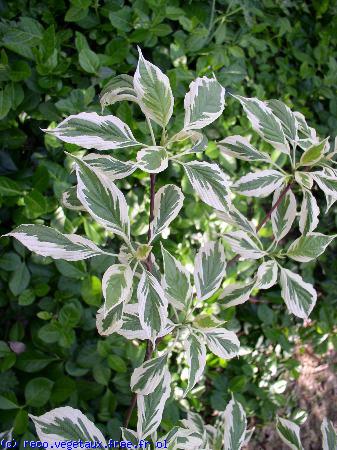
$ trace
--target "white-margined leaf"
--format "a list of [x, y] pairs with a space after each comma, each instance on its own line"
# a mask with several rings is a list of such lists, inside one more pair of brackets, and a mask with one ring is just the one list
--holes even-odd
[[192, 390], [196, 383], [198, 383], [201, 378], [205, 368], [206, 362], [206, 347], [204, 341], [201, 336], [197, 335], [191, 331], [185, 340], [183, 340], [183, 344], [185, 352], [187, 364], [188, 364], [188, 384], [185, 390], [184, 395], [185, 395]]
[[299, 226], [300, 232], [303, 234], [311, 233], [314, 229], [315, 230], [319, 222], [318, 216], [320, 212], [317, 202], [315, 198], [311, 192], [312, 191], [302, 188], [303, 196], [300, 213]]
[[0, 440], [10, 441], [12, 440], [12, 436], [13, 428], [10, 429], [2, 432], [0, 432]]
[[168, 184], [159, 189], [155, 195], [154, 204], [154, 217], [151, 223], [151, 242], [161, 233], [162, 233], [177, 216], [183, 205], [184, 196], [180, 188], [172, 184]]
[[296, 261], [301, 262], [308, 262], [313, 260], [319, 257], [325, 250], [328, 245], [332, 242], [336, 235], [328, 236], [320, 233], [312, 232], [314, 233], [309, 233], [300, 237], [293, 242], [288, 249], [287, 256]]
[[277, 263], [273, 260], [269, 260], [262, 263], [259, 267], [257, 273], [257, 277], [255, 287], [261, 289], [268, 289], [272, 287], [277, 281], [278, 271], [278, 267]]
[[124, 195], [110, 179], [103, 175], [98, 176], [96, 173], [88, 164], [81, 160], [73, 157], [76, 162], [76, 171], [78, 183], [77, 188], [77, 196], [83, 205], [92, 217], [106, 229], [128, 240], [130, 233], [130, 224], [128, 216], [128, 207]]
[[105, 314], [105, 310], [103, 305], [97, 312], [96, 317], [96, 327], [100, 335], [104, 336], [108, 336], [120, 330], [123, 324], [123, 312], [125, 307], [124, 303], [119, 303], [113, 307]]
[[252, 428], [248, 430], [246, 430], [243, 446], [247, 446], [249, 443], [255, 430], [255, 427]]
[[235, 136], [230, 136], [218, 142], [221, 152], [226, 155], [242, 160], [247, 161], [263, 161], [270, 162], [271, 160], [268, 154], [260, 151], [251, 145], [247, 138], [237, 135], [233, 135]]
[[168, 166], [168, 155], [164, 147], [156, 146], [150, 146], [142, 149], [137, 153], [137, 166], [142, 170], [149, 173], [158, 173], [164, 171]]
[[325, 194], [327, 197], [327, 195], [333, 197], [335, 200], [337, 197], [337, 177], [329, 175], [325, 172], [323, 171], [315, 171], [317, 172], [312, 172], [311, 175], [320, 188]]
[[245, 440], [246, 431], [247, 425], [247, 421], [245, 412], [241, 404], [233, 398], [228, 404], [226, 408], [223, 416], [224, 420], [224, 450], [240, 450], [242, 447]]
[[243, 230], [238, 230], [229, 232], [224, 235], [223, 238], [230, 246], [232, 251], [239, 254], [242, 258], [247, 259], [259, 259], [266, 255], [266, 252], [261, 248], [261, 244], [255, 240]]
[[186, 310], [191, 302], [192, 294], [192, 287], [190, 281], [190, 274], [182, 265], [179, 261], [175, 258], [162, 246], [161, 248], [162, 252], [164, 268], [164, 274], [162, 277], [162, 286], [169, 301], [177, 310]]
[[54, 259], [61, 259], [69, 261], [76, 261], [85, 259], [106, 253], [88, 239], [74, 234], [63, 234], [55, 229], [42, 225], [24, 224], [19, 226], [5, 236], [13, 236], [31, 251], [36, 253], [41, 256], [50, 257]]
[[120, 303], [126, 303], [130, 300], [132, 293], [133, 273], [129, 265], [119, 264], [114, 264], [107, 269], [103, 276], [102, 283], [102, 290], [105, 301], [103, 308], [104, 319], [110, 310], [115, 307]]
[[167, 400], [170, 396], [171, 389], [170, 385], [171, 381], [171, 376], [167, 368], [165, 368], [164, 374], [155, 390], [151, 393], [147, 395], [137, 395], [138, 416], [137, 429], [138, 438], [143, 439], [155, 432], [161, 423], [164, 408]]
[[104, 87], [100, 95], [100, 102], [103, 110], [106, 106], [112, 105], [117, 102], [125, 100], [137, 102], [138, 100], [136, 93], [133, 86], [133, 77], [125, 74], [121, 74], [111, 79]]
[[222, 212], [218, 211], [216, 212], [217, 216], [221, 219], [226, 223], [236, 227], [246, 232], [255, 236], [256, 234], [256, 229], [254, 225], [239, 211], [232, 205], [228, 212]]
[[213, 329], [204, 329], [203, 333], [206, 339], [207, 344], [211, 352], [217, 356], [223, 359], [230, 359], [238, 355], [240, 344], [239, 340], [234, 332], [228, 330], [224, 328], [215, 328]]
[[131, 443], [134, 447], [132, 448], [138, 448], [139, 441], [138, 440], [137, 432], [134, 431], [123, 427], [121, 427], [122, 439], [125, 441], [131, 442]]
[[140, 49], [138, 47], [139, 57], [137, 68], [134, 77], [134, 89], [138, 98], [140, 106], [144, 114], [162, 127], [166, 126], [172, 115], [174, 101], [168, 77], [156, 66], [148, 61], [144, 58]]
[[[326, 203], [326, 207], [325, 214], [328, 212], [331, 207], [337, 200], [337, 196], [335, 195], [330, 195], [326, 193], [325, 192]], [[324, 172], [326, 175], [331, 177], [337, 179], [337, 174], [336, 170], [331, 167], [324, 167]]]
[[280, 119], [275, 115], [273, 113], [271, 108], [267, 106], [264, 102], [259, 100], [256, 98], [247, 98], [240, 96], [233, 96], [239, 100], [253, 128], [263, 139], [271, 144], [278, 150], [286, 154], [290, 154], [290, 149], [284, 133]]
[[237, 283], [231, 284], [225, 287], [223, 291], [219, 296], [219, 300], [222, 300], [221, 305], [226, 308], [239, 305], [244, 303], [248, 300], [253, 289], [255, 284], [255, 280], [245, 283]]
[[[296, 207], [296, 199], [291, 189], [289, 189], [283, 197], [281, 201], [271, 215], [271, 219], [273, 232], [275, 239], [278, 242], [288, 234], [296, 217], [297, 212]], [[273, 207], [279, 199], [279, 198], [285, 187], [283, 186], [275, 190], [273, 197]]]
[[98, 175], [103, 174], [111, 180], [122, 179], [130, 175], [137, 169], [137, 165], [129, 161], [125, 162], [119, 160], [110, 156], [92, 153], [87, 155], [82, 159], [92, 168], [93, 168]]
[[298, 145], [304, 150], [305, 150], [314, 144], [318, 144], [319, 141], [316, 135], [316, 132], [314, 128], [309, 127], [307, 123], [303, 114], [299, 112], [295, 111], [293, 113], [296, 119], [298, 127], [298, 132], [299, 138], [297, 142]]
[[168, 302], [165, 294], [157, 279], [148, 271], [144, 270], [138, 286], [137, 295], [139, 306], [139, 318], [143, 329], [146, 333], [147, 337], [154, 343], [158, 335], [164, 331], [167, 323], [168, 311], [167, 313]]
[[84, 148], [89, 149], [93, 148], [97, 150], [111, 150], [139, 145], [128, 126], [118, 118], [112, 115], [100, 116], [94, 112], [83, 112], [76, 115], [71, 115], [59, 124], [56, 128], [43, 130], [65, 142], [77, 145]]
[[194, 436], [198, 436], [202, 441], [202, 445], [198, 449], [200, 448], [204, 450], [211, 450], [208, 444], [208, 438], [206, 428], [202, 417], [198, 414], [191, 411], [188, 411], [187, 415], [187, 419], [180, 420], [180, 422], [184, 427], [192, 432]]
[[316, 303], [317, 297], [317, 293], [312, 285], [304, 281], [301, 276], [287, 269], [281, 268], [280, 273], [281, 295], [285, 302], [289, 311], [296, 316], [303, 319], [307, 319]]
[[226, 264], [225, 256], [223, 247], [219, 241], [207, 242], [203, 247], [201, 247], [195, 258], [194, 267], [194, 280], [198, 300], [204, 300], [212, 296], [219, 288], [225, 274]]
[[203, 202], [216, 209], [225, 212], [229, 210], [231, 203], [229, 185], [229, 178], [220, 168], [217, 164], [212, 164], [205, 162], [193, 161], [183, 164], [185, 171], [193, 188], [200, 197]]
[[289, 420], [278, 417], [277, 420], [276, 429], [279, 435], [283, 442], [287, 444], [292, 450], [303, 450], [300, 438], [300, 427], [295, 423]]
[[144, 362], [141, 366], [136, 368], [133, 373], [131, 377], [131, 381], [130, 386], [133, 391], [139, 394], [147, 395], [153, 392], [158, 385], [165, 373], [168, 359], [168, 352], [163, 355]]
[[184, 104], [185, 112], [184, 129], [200, 129], [208, 125], [218, 118], [223, 112], [225, 104], [225, 90], [215, 78], [202, 77], [192, 81], [189, 87], [189, 92], [185, 95]]
[[337, 435], [336, 431], [333, 426], [333, 423], [325, 418], [324, 418], [322, 422], [321, 428], [322, 436], [322, 450], [336, 450], [337, 446]]
[[238, 180], [236, 182], [233, 187], [238, 193], [242, 195], [255, 197], [259, 197], [263, 198], [268, 196], [282, 185], [284, 181], [284, 175], [280, 172], [273, 169], [268, 169], [256, 172], [251, 172], [245, 175]]
[[[170, 146], [175, 143], [181, 143], [179, 144], [185, 143], [185, 144], [181, 151], [183, 154], [187, 154], [198, 153], [203, 151], [207, 148], [208, 141], [207, 137], [200, 132], [193, 130], [187, 130], [183, 129], [168, 140], [168, 145]], [[188, 145], [189, 149], [184, 148]]]
[[73, 186], [65, 191], [64, 193], [63, 191], [61, 202], [63, 206], [69, 209], [74, 210], [81, 211], [85, 211], [85, 209], [80, 201], [78, 200], [77, 195], [77, 186]]
[[306, 172], [296, 171], [295, 174], [295, 179], [298, 184], [300, 184], [300, 186], [306, 189], [311, 190], [313, 185], [313, 179], [310, 173]]
[[301, 156], [299, 164], [301, 166], [311, 166], [321, 160], [329, 147], [329, 143], [328, 140], [329, 138], [324, 139], [324, 140], [317, 144], [315, 144], [309, 147]]
[[203, 442], [202, 436], [197, 432], [188, 428], [179, 427], [175, 426], [166, 435], [161, 438], [161, 441], [167, 440], [167, 450], [197, 450], [202, 448]]
[[272, 111], [275, 116], [280, 120], [282, 127], [284, 133], [287, 139], [291, 142], [298, 142], [298, 132], [297, 134], [298, 127], [298, 123], [294, 114], [291, 110], [286, 104], [281, 101], [276, 99], [271, 100], [267, 101], [267, 105]]
[[67, 406], [54, 409], [40, 416], [28, 415], [33, 420], [39, 440], [47, 443], [52, 446], [67, 441], [83, 441], [98, 442], [105, 446], [106, 442], [104, 437], [99, 429], [80, 411], [71, 407]]

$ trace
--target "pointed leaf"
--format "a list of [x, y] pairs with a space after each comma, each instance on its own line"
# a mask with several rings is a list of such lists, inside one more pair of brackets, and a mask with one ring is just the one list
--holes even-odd
[[131, 381], [130, 386], [133, 391], [139, 394], [147, 395], [153, 392], [156, 388], [160, 382], [164, 375], [167, 369], [168, 354], [166, 353], [163, 355], [144, 362], [141, 366], [136, 368], [133, 373], [131, 377]]
[[321, 160], [324, 155], [324, 154], [329, 146], [328, 138], [324, 139], [324, 140], [317, 144], [315, 144], [309, 147], [301, 156], [299, 164], [301, 166], [311, 166], [318, 162], [320, 160]]
[[131, 162], [124, 162], [110, 156], [92, 153], [90, 153], [83, 158], [86, 164], [90, 166], [100, 177], [101, 173], [111, 180], [120, 179], [125, 178], [133, 173], [137, 169], [137, 165]]
[[273, 114], [272, 109], [263, 102], [255, 98], [247, 98], [239, 96], [233, 96], [239, 100], [253, 128], [263, 139], [271, 144], [278, 150], [286, 154], [289, 154], [290, 150], [283, 131], [281, 121], [277, 116]]
[[225, 410], [224, 415], [224, 450], [240, 450], [242, 447], [245, 440], [246, 430], [247, 424], [246, 415], [244, 410], [241, 404], [233, 398], [228, 404]]
[[309, 233], [295, 240], [289, 247], [287, 252], [287, 256], [298, 262], [308, 262], [317, 258], [323, 253], [328, 245], [332, 242], [336, 235], [329, 236], [319, 233]]
[[103, 110], [106, 106], [111, 105], [117, 102], [125, 100], [137, 102], [138, 100], [136, 93], [133, 86], [133, 77], [123, 74], [115, 77], [110, 80], [105, 86], [102, 91], [100, 95], [100, 102]]
[[146, 147], [140, 150], [137, 154], [137, 166], [142, 170], [149, 173], [158, 173], [164, 171], [168, 166], [168, 156], [166, 151], [164, 147], [154, 146]]
[[139, 55], [137, 69], [134, 76], [134, 89], [137, 95], [143, 113], [162, 127], [166, 126], [172, 115], [174, 101], [168, 77], [156, 66], [151, 63], [144, 58], [140, 49], [138, 47]]
[[300, 275], [294, 273], [287, 269], [281, 268], [280, 282], [282, 290], [281, 295], [285, 302], [289, 311], [296, 316], [303, 319], [307, 319], [315, 305], [317, 298], [317, 294], [312, 285], [304, 281]]
[[188, 366], [188, 384], [185, 390], [184, 395], [191, 391], [195, 385], [201, 378], [205, 368], [206, 362], [206, 349], [205, 344], [202, 338], [194, 333], [192, 331], [185, 340], [184, 339], [183, 343], [186, 354], [186, 359]]
[[100, 116], [94, 112], [83, 112], [76, 115], [71, 115], [59, 124], [56, 128], [43, 130], [50, 134], [54, 135], [61, 140], [68, 143], [74, 144], [87, 149], [93, 148], [97, 150], [113, 150], [119, 148], [124, 148], [139, 145], [128, 126], [118, 118], [112, 115]]
[[[289, 189], [283, 197], [281, 201], [271, 215], [271, 219], [273, 232], [275, 239], [278, 242], [287, 235], [291, 228], [296, 217], [296, 199], [291, 189]], [[285, 188], [286, 187], [282, 186], [274, 192], [273, 201], [273, 206], [275, 205]]]
[[275, 285], [277, 281], [278, 270], [278, 266], [276, 262], [274, 260], [270, 260], [265, 262], [264, 262], [259, 266], [257, 274], [257, 280], [255, 286], [256, 288], [263, 289], [268, 289]]
[[270, 158], [268, 154], [260, 151], [253, 147], [247, 139], [238, 135], [230, 136], [218, 142], [218, 144], [222, 153], [229, 156], [246, 161], [262, 161], [271, 162]]
[[67, 441], [80, 441], [99, 442], [104, 446], [106, 442], [102, 434], [98, 428], [80, 411], [68, 406], [54, 409], [40, 416], [28, 415], [33, 420], [39, 440], [42, 442], [46, 442], [51, 446]]
[[110, 309], [106, 315], [103, 306], [97, 311], [96, 318], [96, 326], [98, 331], [100, 335], [104, 336], [108, 336], [120, 330], [123, 324], [123, 317], [124, 303], [119, 303]]
[[231, 203], [229, 187], [229, 177], [223, 173], [218, 165], [205, 162], [193, 161], [188, 163], [183, 164], [186, 173], [193, 188], [201, 198], [201, 200], [210, 206], [220, 211], [226, 212], [230, 207]]
[[301, 206], [299, 225], [300, 232], [303, 234], [307, 234], [315, 230], [319, 222], [318, 216], [320, 212], [317, 202], [315, 198], [310, 191], [306, 189], [302, 189], [303, 194], [303, 198]]
[[242, 258], [247, 259], [259, 259], [263, 257], [266, 253], [257, 242], [250, 237], [246, 232], [241, 230], [235, 231], [226, 233], [223, 238], [230, 246], [232, 251], [239, 254]]
[[195, 258], [194, 269], [194, 281], [197, 293], [198, 300], [204, 300], [212, 296], [219, 288], [225, 274], [226, 268], [226, 262], [223, 247], [219, 241], [215, 242], [207, 242], [203, 247], [201, 247]]
[[301, 187], [307, 189], [307, 190], [311, 190], [313, 185], [313, 179], [310, 173], [306, 172], [295, 171], [295, 179], [298, 184], [300, 184]]
[[168, 184], [159, 189], [155, 195], [154, 204], [154, 217], [151, 223], [151, 242], [161, 233], [162, 233], [177, 216], [183, 204], [184, 196], [180, 188], [172, 184]]
[[335, 200], [337, 197], [337, 177], [329, 175], [328, 175], [323, 171], [318, 171], [316, 172], [312, 172], [311, 176], [312, 176], [314, 180], [325, 194], [326, 196], [330, 196], [334, 198]]
[[61, 201], [64, 207], [68, 208], [68, 209], [80, 211], [85, 211], [85, 209], [80, 201], [78, 200], [77, 195], [77, 186], [73, 186], [65, 191], [66, 192], [63, 192]]
[[239, 179], [233, 186], [238, 193], [242, 195], [256, 197], [266, 197], [281, 186], [284, 181], [284, 176], [282, 173], [272, 169], [268, 169], [257, 172], [251, 172], [244, 176]]
[[274, 99], [267, 101], [267, 106], [271, 109], [274, 115], [280, 120], [283, 131], [287, 139], [291, 142], [297, 142], [298, 138], [297, 130], [298, 128], [298, 123], [294, 114], [286, 104], [279, 100]]
[[102, 288], [103, 294], [105, 301], [103, 308], [104, 319], [110, 310], [116, 306], [121, 303], [127, 303], [130, 299], [132, 294], [133, 274], [130, 266], [121, 264], [114, 264], [107, 269], [103, 276], [102, 283]]
[[190, 273], [184, 268], [180, 262], [176, 259], [162, 246], [161, 248], [162, 252], [164, 268], [164, 274], [162, 278], [162, 286], [169, 301], [177, 310], [187, 310], [187, 309], [192, 297], [192, 289], [190, 281]]
[[252, 235], [256, 236], [256, 229], [254, 225], [238, 210], [232, 205], [228, 212], [221, 212], [217, 211], [216, 213], [218, 217], [228, 224], [229, 224], [238, 228]]
[[278, 417], [277, 420], [276, 429], [279, 435], [283, 442], [287, 444], [292, 450], [303, 450], [300, 438], [300, 430], [299, 426], [295, 423], [289, 420]]
[[240, 343], [235, 333], [224, 328], [215, 328], [211, 329], [203, 330], [203, 333], [206, 338], [207, 345], [212, 353], [219, 357], [223, 359], [230, 359], [238, 355]]
[[55, 229], [42, 225], [38, 225], [22, 224], [11, 232], [6, 235], [8, 236], [12, 236], [19, 240], [20, 242], [30, 250], [42, 256], [51, 257], [54, 259], [63, 259], [69, 261], [76, 261], [85, 259], [102, 254], [104, 254], [104, 252], [96, 246], [93, 242], [86, 238], [73, 234], [63, 234]]
[[215, 78], [201, 77], [203, 78], [198, 78], [189, 85], [190, 91], [185, 95], [184, 104], [185, 112], [184, 129], [200, 129], [208, 125], [218, 118], [223, 112], [225, 104], [225, 90]]
[[321, 426], [322, 438], [322, 450], [336, 450], [337, 446], [337, 435], [336, 431], [333, 426], [332, 422], [327, 420], [328, 419], [324, 418]]
[[242, 304], [248, 300], [253, 289], [254, 288], [255, 280], [252, 281], [245, 284], [241, 283], [236, 283], [226, 286], [223, 291], [219, 296], [219, 300], [223, 300], [222, 305], [226, 308]]

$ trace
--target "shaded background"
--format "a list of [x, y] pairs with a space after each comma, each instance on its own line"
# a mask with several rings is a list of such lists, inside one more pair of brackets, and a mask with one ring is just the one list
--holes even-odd
[[[114, 74], [135, 72], [138, 44], [146, 57], [166, 72], [171, 81], [176, 107], [173, 128], [178, 129], [183, 117], [183, 98], [190, 82], [197, 76], [214, 74], [229, 91], [263, 99], [280, 98], [297, 111], [301, 111], [322, 136], [337, 134], [337, 65], [336, 56], [337, 2], [332, 0], [314, 1], [215, 1], [143, 0], [133, 2], [88, 0], [4, 1], [0, 2], [0, 84], [0, 233], [4, 234], [20, 223], [45, 223], [67, 233], [78, 231], [100, 244], [119, 245], [86, 215], [59, 207], [62, 192], [74, 182], [63, 151], [77, 151], [76, 147], [47, 136], [40, 130], [58, 122], [65, 116], [83, 111], [100, 111], [98, 96], [101, 89]], [[15, 425], [14, 433], [27, 439], [33, 438], [33, 427], [28, 422], [27, 412], [39, 415], [54, 407], [68, 405], [78, 408], [94, 419], [106, 435], [117, 438], [130, 397], [129, 380], [133, 369], [143, 358], [144, 346], [136, 346], [117, 335], [101, 340], [95, 329], [95, 313], [101, 302], [101, 275], [112, 260], [100, 257], [88, 262], [56, 262], [30, 254], [16, 241], [2, 238], [0, 247], [0, 431]], [[168, 429], [182, 417], [186, 407], [198, 411], [211, 423], [213, 411], [224, 409], [231, 390], [238, 395], [257, 430], [249, 448], [282, 448], [273, 433], [275, 412], [304, 422], [308, 412], [311, 416], [303, 430], [305, 448], [320, 449], [318, 431], [322, 416], [326, 415], [337, 424], [335, 371], [337, 263], [333, 245], [319, 260], [302, 266], [302, 273], [308, 281], [314, 281], [320, 299], [309, 321], [305, 323], [287, 315], [277, 288], [262, 294], [254, 302], [221, 312], [220, 316], [239, 334], [245, 355], [229, 363], [209, 354], [204, 379], [183, 403], [172, 399], [165, 411], [162, 428]], [[183, 187], [186, 198], [183, 211], [173, 225], [164, 245], [186, 264], [191, 263], [203, 233], [212, 237], [217, 229], [211, 209], [199, 202], [179, 168], [172, 167], [158, 178], [158, 187], [169, 180]], [[233, 179], [249, 171], [249, 164], [221, 157], [213, 141], [231, 134], [245, 134], [249, 126], [238, 104], [229, 99], [223, 117], [205, 131], [210, 141], [205, 160], [217, 160]], [[147, 224], [148, 206], [146, 201], [147, 177], [137, 172], [119, 183], [131, 208], [133, 234], [143, 239]], [[137, 137], [147, 133], [143, 116], [134, 105], [124, 103], [111, 107], [110, 111], [128, 123]], [[241, 199], [238, 204], [242, 212], [258, 220], [270, 206], [270, 200]], [[336, 210], [334, 206], [320, 224], [319, 232], [336, 233]], [[248, 277], [254, 268], [245, 262], [233, 268], [226, 278]], [[182, 362], [177, 359], [175, 381], [181, 387]], [[134, 155], [124, 150], [116, 153], [119, 158], [131, 159]], [[209, 305], [210, 312], [219, 306], [214, 298]], [[271, 236], [271, 229], [267, 227], [263, 236]], [[326, 202], [321, 198], [322, 212]]]

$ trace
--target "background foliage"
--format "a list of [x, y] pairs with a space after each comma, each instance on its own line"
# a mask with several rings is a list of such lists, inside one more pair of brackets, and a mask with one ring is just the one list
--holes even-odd
[[[25, 222], [45, 223], [68, 233], [78, 230], [101, 245], [107, 241], [106, 233], [86, 216], [59, 207], [62, 192], [74, 181], [63, 151], [75, 149], [40, 131], [65, 116], [82, 111], [100, 111], [97, 95], [112, 75], [134, 71], [137, 59], [136, 44], [141, 46], [147, 59], [162, 68], [169, 76], [178, 108], [190, 82], [197, 76], [216, 74], [217, 78], [230, 92], [267, 99], [280, 97], [296, 110], [301, 111], [322, 136], [335, 136], [337, 128], [337, 72], [336, 49], [337, 3], [333, 0], [306, 2], [290, 1], [235, 1], [219, 0], [215, 2], [149, 0], [128, 2], [88, 0], [0, 1], [1, 21], [0, 102], [0, 230], [2, 234]], [[89, 262], [53, 262], [29, 253], [16, 241], [3, 238], [0, 253], [0, 429], [8, 429], [14, 421], [16, 434], [33, 438], [27, 412], [37, 415], [57, 406], [67, 404], [80, 409], [95, 421], [108, 436], [117, 437], [130, 396], [129, 381], [132, 371], [142, 361], [145, 348], [136, 346], [117, 335], [102, 340], [95, 330], [95, 314], [102, 301], [100, 278], [112, 259], [98, 257]], [[208, 421], [213, 410], [223, 410], [229, 399], [229, 391], [235, 392], [254, 422], [259, 425], [271, 421], [277, 411], [285, 411], [300, 419], [304, 417], [292, 395], [282, 395], [291, 381], [299, 376], [299, 362], [293, 355], [307, 342], [319, 356], [336, 344], [336, 262], [333, 244], [319, 260], [306, 265], [304, 276], [315, 284], [320, 296], [310, 320], [305, 324], [286, 314], [278, 287], [236, 310], [232, 307], [222, 314], [231, 329], [239, 332], [243, 356], [228, 363], [212, 355], [208, 355], [207, 370], [203, 382], [182, 402], [172, 400], [165, 412], [163, 425], [168, 427], [176, 423], [188, 406], [200, 412]], [[172, 252], [179, 248], [179, 259], [186, 264], [191, 263], [204, 233], [215, 237], [214, 216], [209, 208], [195, 198], [187, 180], [182, 178], [182, 187], [187, 198], [182, 212], [172, 228], [165, 247]], [[233, 178], [247, 173], [248, 164], [220, 156], [213, 140], [235, 134], [247, 134], [248, 123], [238, 104], [229, 99], [224, 115], [206, 132], [210, 141], [206, 154], [209, 159], [216, 160]], [[143, 190], [148, 184], [148, 179], [136, 172], [121, 184], [132, 213], [133, 234], [142, 234], [147, 226], [147, 205], [143, 205]], [[130, 125], [137, 137], [147, 133], [146, 125], [134, 106], [123, 103], [112, 107], [112, 111]], [[249, 217], [261, 218], [269, 207], [268, 200], [252, 199], [241, 204], [241, 210]], [[318, 231], [328, 234], [335, 233], [337, 207], [333, 207]], [[249, 275], [250, 262], [242, 262], [227, 273], [228, 282]], [[183, 174], [172, 168], [158, 178], [157, 189], [170, 180], [179, 184]], [[185, 378], [182, 363], [177, 360], [176, 379]], [[209, 305], [210, 312], [218, 307], [215, 297]], [[266, 227], [265, 237], [272, 232]]]

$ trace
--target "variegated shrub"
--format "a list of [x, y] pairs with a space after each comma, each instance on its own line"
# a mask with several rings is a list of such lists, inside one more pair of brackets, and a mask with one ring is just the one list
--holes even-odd
[[[138, 67], [133, 77], [126, 75], [118, 76], [108, 83], [101, 95], [102, 109], [119, 101], [131, 101], [138, 105], [145, 116], [149, 130], [148, 143], [139, 142], [128, 125], [116, 116], [85, 112], [69, 116], [54, 128], [45, 131], [63, 141], [91, 151], [87, 154], [67, 153], [74, 165], [78, 184], [63, 194], [63, 207], [86, 212], [112, 236], [121, 242], [119, 254], [115, 254], [108, 248], [101, 248], [85, 237], [60, 232], [40, 224], [22, 224], [10, 233], [30, 250], [45, 257], [76, 261], [100, 255], [114, 256], [116, 261], [104, 274], [102, 284], [104, 301], [97, 313], [97, 328], [102, 337], [117, 333], [128, 339], [148, 341], [144, 363], [133, 372], [130, 382], [134, 394], [121, 435], [136, 445], [141, 440], [167, 440], [170, 449], [240, 449], [250, 438], [252, 430], [247, 431], [246, 414], [241, 404], [233, 397], [213, 427], [205, 424], [197, 414], [189, 412], [186, 419], [164, 436], [157, 434], [167, 399], [172, 395], [170, 365], [172, 355], [184, 357], [188, 379], [176, 395], [186, 396], [202, 378], [208, 350], [224, 360], [238, 356], [240, 345], [238, 337], [217, 318], [207, 312], [208, 299], [217, 295], [221, 308], [233, 307], [249, 301], [252, 292], [271, 288], [279, 281], [282, 295], [289, 312], [302, 319], [308, 318], [317, 300], [316, 290], [297, 273], [296, 262], [305, 263], [319, 256], [334, 238], [317, 232], [319, 208], [312, 189], [316, 185], [325, 193], [328, 209], [337, 199], [337, 172], [333, 166], [335, 149], [331, 149], [327, 139], [319, 139], [300, 113], [291, 111], [285, 104], [277, 100], [264, 102], [254, 98], [234, 97], [242, 106], [253, 128], [273, 149], [272, 155], [253, 146], [247, 138], [240, 136], [229, 136], [217, 143], [223, 155], [258, 164], [256, 169], [237, 180], [230, 178], [215, 162], [207, 162], [192, 156], [203, 153], [208, 143], [202, 129], [220, 117], [225, 107], [225, 90], [215, 78], [201, 77], [192, 82], [184, 100], [185, 115], [182, 128], [178, 133], [169, 133], [175, 104], [169, 80], [159, 68], [147, 61], [139, 50]], [[165, 248], [161, 236], [178, 215], [183, 205], [184, 196], [180, 187], [174, 184], [166, 184], [156, 191], [155, 184], [157, 174], [167, 169], [169, 163], [181, 166], [199, 198], [215, 210], [224, 233], [218, 233], [218, 239], [203, 243], [195, 256], [193, 273]], [[66, 406], [33, 418], [39, 438], [45, 441], [81, 439], [105, 442], [101, 432], [79, 411]], [[131, 222], [126, 199], [116, 184], [136, 170], [146, 172], [150, 177], [149, 224], [147, 236], [139, 244], [131, 234]], [[273, 194], [271, 209], [257, 227], [240, 212], [235, 205], [238, 196], [265, 197]], [[256, 261], [256, 269], [251, 279], [222, 287], [227, 267], [239, 259]], [[297, 428], [280, 418], [278, 424], [279, 434], [294, 448], [301, 448]], [[122, 161], [112, 156], [110, 150], [137, 150], [136, 160]], [[274, 238], [268, 241], [260, 236], [260, 231], [270, 219]], [[138, 408], [137, 431], [127, 429], [135, 404]], [[329, 424], [324, 422], [323, 430], [324, 442], [334, 439]], [[153, 247], [161, 245], [161, 261], [156, 261], [152, 252]], [[288, 234], [295, 225], [297, 238], [291, 242]], [[282, 168], [276, 161], [279, 156], [287, 159]]]

